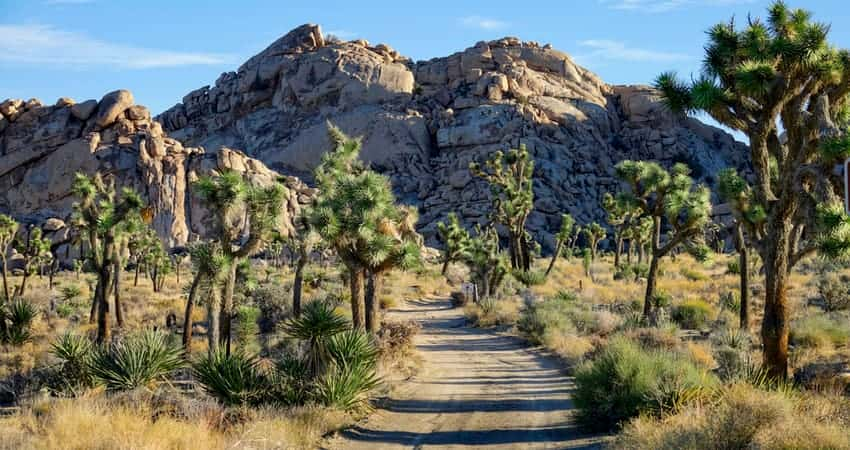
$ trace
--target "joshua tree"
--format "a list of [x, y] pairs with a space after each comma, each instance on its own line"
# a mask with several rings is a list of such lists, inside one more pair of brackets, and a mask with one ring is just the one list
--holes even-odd
[[651, 240], [653, 228], [653, 219], [650, 217], [635, 217], [631, 222], [630, 226], [626, 230], [626, 237], [629, 241], [629, 258], [630, 260], [633, 247], [637, 253], [637, 260], [638, 264], [642, 264], [646, 258], [647, 247]]
[[591, 254], [591, 260], [595, 262], [597, 255], [599, 242], [606, 238], [606, 231], [602, 226], [595, 222], [594, 222], [584, 228], [583, 231], [586, 237]]
[[[199, 195], [210, 209], [215, 213], [218, 236], [224, 252], [231, 261], [224, 279], [221, 310], [221, 340], [229, 355], [231, 343], [231, 324], [233, 316], [233, 302], [237, 268], [239, 261], [260, 251], [265, 243], [270, 241], [279, 217], [283, 201], [284, 187], [277, 183], [264, 187], [250, 186], [243, 179], [241, 174], [230, 170], [226, 170], [217, 175], [201, 177], [194, 185]], [[240, 244], [240, 238], [246, 230], [249, 238]]]
[[302, 293], [304, 269], [309, 262], [310, 255], [320, 242], [319, 236], [310, 227], [308, 219], [309, 211], [303, 211], [296, 220], [296, 231], [294, 235], [290, 237], [290, 244], [294, 249], [296, 253], [295, 270], [293, 286], [293, 313], [295, 317], [300, 317], [302, 306]]
[[[0, 304], [0, 308], [5, 308], [8, 303], [11, 302], [11, 297], [8, 280], [7, 267], [7, 254], [16, 234], [19, 225], [15, 220], [8, 216], [0, 214], [0, 259], [3, 283], [3, 292], [4, 296]], [[6, 336], [6, 325], [4, 320], [0, 320], [0, 335]]]
[[[654, 297], [659, 261], [676, 248], [683, 246], [698, 258], [705, 258], [707, 254], [703, 230], [709, 219], [710, 209], [709, 192], [704, 186], [695, 187], [686, 165], [676, 164], [669, 173], [655, 162], [627, 161], [620, 162], [616, 167], [616, 174], [629, 188], [620, 194], [629, 202], [638, 206], [642, 217], [652, 218], [651, 257], [644, 304], [644, 319], [649, 317]], [[670, 229], [666, 243], [661, 243], [662, 225], [664, 221]]]
[[[369, 270], [374, 283], [375, 274], [384, 271], [385, 264], [394, 261], [404, 262], [408, 256], [399, 259], [398, 256], [412, 250], [410, 233], [404, 230], [405, 216], [409, 214], [397, 205], [387, 178], [365, 168], [357, 159], [361, 145], [360, 140], [347, 137], [341, 131], [329, 124], [329, 134], [335, 148], [323, 156], [315, 174], [320, 193], [314, 203], [309, 216], [309, 224], [337, 254], [348, 269], [352, 311], [352, 321], [355, 328], [364, 327], [364, 281]], [[368, 316], [371, 328], [378, 325]], [[375, 311], [376, 305], [370, 304], [370, 311]]]
[[465, 262], [469, 268], [473, 280], [477, 286], [477, 290], [481, 298], [488, 298], [496, 293], [503, 280], [510, 270], [509, 265], [503, 253], [499, 248], [499, 237], [495, 228], [491, 226], [483, 230], [477, 224], [475, 234], [469, 241], [464, 258]]
[[734, 244], [739, 255], [740, 279], [740, 327], [747, 330], [749, 324], [749, 250], [746, 235], [753, 236], [758, 226], [764, 219], [764, 210], [753, 205], [753, 194], [752, 190], [745, 180], [738, 175], [734, 169], [725, 169], [719, 173], [718, 180], [719, 193], [721, 198], [730, 204], [735, 217], [734, 228]]
[[629, 236], [629, 229], [635, 216], [639, 215], [639, 211], [634, 205], [630, 203], [628, 198], [621, 196], [614, 196], [609, 193], [605, 193], [602, 201], [602, 205], [606, 212], [608, 217], [608, 223], [613, 227], [615, 244], [615, 257], [614, 266], [619, 267], [625, 239]]
[[753, 168], [752, 207], [759, 219], [748, 240], [761, 257], [765, 270], [765, 306], [762, 333], [764, 363], [771, 375], [784, 378], [788, 369], [788, 339], [791, 320], [787, 294], [789, 273], [798, 261], [820, 249], [827, 256], [844, 255], [850, 247], [848, 224], [839, 197], [843, 182], [833, 172], [834, 165], [850, 155], [850, 140], [835, 122], [846, 112], [850, 80], [850, 52], [832, 47], [827, 40], [829, 25], [812, 21], [810, 12], [790, 8], [780, 1], [769, 6], [767, 22], [751, 18], [743, 29], [738, 29], [733, 21], [716, 25], [709, 30], [702, 76], [688, 83], [679, 81], [674, 73], [661, 74], [656, 82], [670, 108], [682, 112], [704, 111], [721, 123], [747, 135]]
[[131, 221], [138, 220], [142, 204], [140, 197], [130, 189], [124, 189], [118, 198], [113, 186], [105, 182], [99, 173], [91, 178], [78, 173], [73, 184], [73, 193], [79, 200], [74, 206], [74, 221], [88, 237], [91, 262], [97, 273], [97, 281], [92, 309], [96, 310], [98, 327], [97, 342], [104, 343], [109, 341], [111, 333], [109, 322], [109, 302], [114, 286], [114, 277], [120, 275], [115, 272], [115, 262], [119, 257], [119, 238]]
[[556, 242], [555, 249], [545, 274], [548, 277], [555, 264], [557, 259], [563, 251], [564, 246], [571, 238], [575, 232], [574, 230], [576, 223], [574, 218], [569, 214], [562, 214], [561, 221], [561, 225], [559, 230], [555, 235]]
[[442, 255], [443, 262], [441, 272], [445, 277], [450, 263], [462, 261], [470, 236], [468, 232], [460, 223], [457, 216], [454, 212], [449, 212], [446, 222], [441, 222], [437, 224], [437, 231], [439, 239], [443, 242], [444, 247]]
[[501, 224], [507, 229], [509, 237], [509, 249], [512, 268], [524, 271], [530, 270], [531, 264], [531, 251], [530, 244], [525, 227], [527, 219], [533, 207], [533, 187], [532, 178], [534, 163], [524, 145], [520, 145], [520, 149], [513, 149], [504, 154], [500, 151], [496, 152], [490, 160], [486, 161], [484, 168], [474, 162], [470, 164], [470, 171], [475, 175], [485, 179], [490, 184], [493, 207], [491, 211], [491, 220], [495, 223]]
[[52, 261], [52, 255], [50, 251], [51, 240], [42, 237], [42, 229], [32, 226], [27, 230], [25, 239], [18, 241], [17, 246], [17, 251], [22, 255], [23, 259], [24, 267], [22, 280], [17, 292], [17, 296], [21, 297], [25, 295], [28, 278], [34, 274], [48, 261]]
[[197, 293], [204, 288], [208, 294], [207, 312], [208, 328], [207, 332], [210, 355], [218, 348], [220, 332], [219, 316], [220, 312], [220, 294], [218, 285], [223, 273], [225, 273], [232, 262], [229, 256], [223, 252], [219, 243], [212, 241], [202, 241], [191, 244], [188, 248], [194, 272], [193, 280], [190, 286], [184, 317], [183, 328], [183, 344], [187, 355], [191, 352], [192, 332], [192, 319]]

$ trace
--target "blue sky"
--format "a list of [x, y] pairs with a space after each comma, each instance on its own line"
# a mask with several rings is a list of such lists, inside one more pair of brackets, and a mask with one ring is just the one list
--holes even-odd
[[[0, 0], [0, 98], [39, 98], [48, 104], [65, 95], [80, 100], [101, 97], [104, 93], [121, 87], [132, 90], [138, 103], [148, 105], [156, 114], [178, 102], [186, 92], [214, 81], [222, 71], [235, 70], [239, 64], [297, 25], [310, 22], [320, 24], [324, 31], [346, 39], [363, 38], [373, 43], [386, 43], [417, 60], [447, 55], [473, 45], [477, 41], [509, 36], [550, 44], [568, 53], [611, 84], [649, 83], [661, 71], [673, 69], [686, 76], [699, 70], [705, 29], [734, 15], [744, 21], [749, 11], [761, 16], [769, 2], [756, 0], [664, 0], [500, 1], [435, 0], [424, 2], [382, 1], [286, 1], [90, 0]], [[850, 47], [850, 12], [843, 1], [833, 0], [789, 2], [814, 11], [817, 19], [833, 24], [832, 41], [841, 47]]]

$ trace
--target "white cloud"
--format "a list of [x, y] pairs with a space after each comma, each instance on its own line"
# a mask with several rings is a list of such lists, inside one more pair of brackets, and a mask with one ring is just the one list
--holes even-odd
[[657, 51], [628, 46], [625, 42], [610, 40], [586, 40], [578, 43], [582, 47], [588, 49], [588, 53], [581, 55], [577, 55], [577, 59], [586, 60], [613, 60], [635, 62], [666, 62], [686, 60], [690, 58], [687, 55], [676, 53]]
[[57, 66], [77, 68], [106, 67], [126, 69], [142, 69], [198, 65], [217, 65], [231, 62], [229, 57], [217, 54], [172, 51], [140, 47], [110, 42], [93, 38], [84, 34], [60, 30], [50, 26], [40, 25], [28, 25], [0, 24], [0, 64], [24, 64], [42, 66]]
[[728, 6], [738, 4], [744, 4], [751, 3], [755, 0], [597, 0], [602, 4], [607, 5], [610, 9], [625, 10], [653, 13], [661, 13], [689, 6]]
[[478, 28], [486, 30], [496, 30], [504, 28], [508, 26], [508, 23], [500, 20], [478, 16], [468, 16], [460, 19], [460, 23], [464, 26], [474, 28]]

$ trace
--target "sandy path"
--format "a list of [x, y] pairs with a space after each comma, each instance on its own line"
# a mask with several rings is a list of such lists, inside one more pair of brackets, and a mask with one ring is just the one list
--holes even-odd
[[369, 419], [328, 442], [328, 447], [335, 449], [444, 448], [580, 448], [597, 448], [600, 440], [580, 435], [570, 416], [575, 412], [569, 396], [573, 387], [572, 379], [564, 374], [557, 362], [531, 349], [519, 339], [467, 326], [460, 310], [452, 308], [449, 300], [424, 300], [411, 302], [393, 312], [393, 319], [411, 319], [419, 321], [423, 328], [415, 341], [424, 362], [421, 371], [411, 380], [404, 382]]

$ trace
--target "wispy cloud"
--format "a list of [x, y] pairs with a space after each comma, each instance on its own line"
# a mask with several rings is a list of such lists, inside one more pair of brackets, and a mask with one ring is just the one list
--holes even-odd
[[468, 16], [460, 19], [460, 23], [464, 26], [473, 28], [477, 28], [487, 30], [496, 30], [506, 28], [509, 24], [506, 22], [496, 19], [478, 16]]
[[754, 0], [597, 0], [612, 9], [636, 11], [650, 13], [661, 13], [689, 6], [728, 6], [738, 4], [744, 4], [753, 3]]
[[217, 54], [173, 51], [149, 48], [110, 42], [93, 38], [81, 33], [60, 30], [47, 25], [30, 25], [0, 24], [0, 63], [23, 64], [39, 66], [56, 66], [78, 68], [107, 67], [126, 69], [143, 69], [198, 65], [217, 65], [232, 62], [229, 56]]
[[581, 47], [587, 49], [589, 52], [582, 55], [577, 55], [577, 59], [584, 60], [610, 60], [636, 62], [665, 62], [680, 61], [690, 59], [687, 55], [677, 53], [658, 51], [629, 46], [625, 42], [610, 40], [586, 40], [578, 43]]

